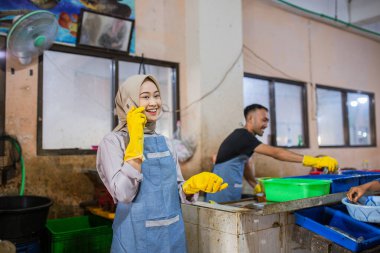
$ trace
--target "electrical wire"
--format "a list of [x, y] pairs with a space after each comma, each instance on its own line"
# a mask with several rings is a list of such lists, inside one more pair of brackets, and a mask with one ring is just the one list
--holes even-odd
[[193, 105], [201, 101], [210, 95], [214, 92], [221, 86], [228, 75], [237, 63], [241, 56], [242, 56], [244, 49], [245, 49], [257, 58], [263, 62], [272, 69], [291, 79], [295, 81], [306, 82], [304, 81], [289, 75], [280, 69], [276, 67], [266, 60], [260, 56], [251, 49], [244, 44], [243, 43], [243, 47], [231, 66], [228, 69], [223, 76], [221, 80], [214, 88], [207, 92], [198, 99], [192, 102], [186, 106], [180, 109], [174, 110], [174, 111], [162, 109], [164, 113], [183, 112], [185, 111]]
[[222, 78], [221, 81], [219, 81], [217, 85], [209, 91], [207, 92], [198, 99], [197, 99], [186, 106], [180, 109], [179, 109], [172, 111], [163, 111], [166, 112], [171, 112], [169, 113], [176, 112], [181, 112], [185, 111], [191, 107], [193, 105], [201, 101], [210, 95], [218, 89], [224, 82], [229, 73], [230, 73], [235, 66], [239, 60], [243, 53], [243, 49], [241, 49], [238, 55], [232, 64], [225, 73]]
[[245, 49], [257, 58], [266, 64], [274, 70], [275, 70], [285, 76], [295, 81], [296, 81], [305, 82], [299, 79], [289, 75], [280, 69], [276, 67], [266, 60], [260, 56], [251, 49], [244, 44], [243, 47]]

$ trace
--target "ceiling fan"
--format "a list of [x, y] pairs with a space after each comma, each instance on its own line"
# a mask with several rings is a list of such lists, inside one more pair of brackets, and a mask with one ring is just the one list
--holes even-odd
[[11, 54], [13, 56], [17, 58], [21, 64], [26, 65], [30, 63], [33, 57], [38, 56], [45, 50], [51, 47], [54, 42], [58, 32], [58, 23], [54, 14], [48, 11], [42, 10], [33, 11], [21, 10], [17, 10], [13, 11], [4, 11], [0, 12], [0, 18], [11, 15], [19, 15], [13, 20], [12, 24], [2, 22], [0, 26], [10, 27], [7, 36], [7, 49]]

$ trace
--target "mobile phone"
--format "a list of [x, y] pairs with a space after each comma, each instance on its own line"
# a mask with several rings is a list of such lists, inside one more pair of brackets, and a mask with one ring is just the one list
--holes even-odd
[[127, 103], [127, 109], [130, 110], [133, 106], [137, 108], [138, 106], [132, 99], [128, 98], [127, 101], [126, 105]]

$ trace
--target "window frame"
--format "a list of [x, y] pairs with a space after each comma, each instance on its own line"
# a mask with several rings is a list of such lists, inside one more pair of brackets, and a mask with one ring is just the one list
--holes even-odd
[[[270, 110], [269, 112], [271, 124], [270, 123], [271, 128], [270, 141], [269, 145], [277, 147], [296, 149], [305, 149], [310, 147], [309, 137], [308, 118], [307, 92], [306, 82], [297, 81], [279, 78], [265, 76], [244, 72], [244, 77], [253, 78], [268, 81], [269, 91], [269, 98]], [[301, 116], [303, 120], [302, 126], [302, 130], [304, 138], [303, 142], [303, 146], [281, 146], [277, 145], [276, 140], [277, 133], [276, 118], [276, 112], [275, 89], [275, 82], [279, 82], [291, 85], [295, 85], [301, 88], [302, 101], [300, 101], [301, 105], [301, 110], [302, 114]]]
[[[55, 44], [48, 51], [53, 51], [79, 55], [95, 57], [108, 59], [112, 61], [112, 77], [113, 95], [112, 100], [113, 102], [118, 89], [119, 79], [119, 61], [125, 61], [140, 64], [153, 65], [161, 67], [167, 67], [173, 69], [175, 76], [175, 82], [172, 100], [174, 102], [173, 107], [175, 111], [173, 113], [173, 129], [176, 130], [177, 126], [176, 122], [180, 119], [179, 107], [180, 103], [179, 89], [180, 85], [179, 80], [179, 63], [178, 63], [135, 56], [129, 56], [122, 52], [118, 52], [107, 50], [94, 49], [92, 50]], [[42, 149], [42, 135], [43, 137], [42, 129], [43, 121], [42, 117], [43, 113], [43, 55], [39, 56], [38, 81], [38, 98], [37, 121], [37, 156], [52, 155], [92, 155], [96, 154], [96, 150], [86, 149], [78, 149], [74, 148], [70, 149]], [[116, 115], [110, 115], [113, 127], [117, 125], [118, 120]]]
[[[375, 100], [375, 93], [368, 92], [359, 90], [348, 89], [320, 84], [316, 84], [316, 90], [315, 94], [317, 94], [317, 89], [319, 88], [334, 91], [341, 92], [342, 98], [342, 102], [341, 107], [342, 105], [343, 121], [344, 145], [318, 145], [319, 148], [370, 148], [377, 147], [376, 136]], [[347, 105], [347, 93], [364, 94], [369, 97], [369, 113], [370, 119], [369, 119], [371, 127], [371, 145], [350, 145], [349, 120], [348, 110]], [[316, 106], [318, 106], [318, 102], [316, 97]], [[319, 134], [319, 130], [317, 125], [318, 134]]]

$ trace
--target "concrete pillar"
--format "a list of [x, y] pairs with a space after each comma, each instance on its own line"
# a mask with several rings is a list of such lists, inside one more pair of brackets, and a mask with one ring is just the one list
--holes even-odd
[[211, 157], [217, 150], [221, 142], [234, 128], [238, 127], [243, 118], [242, 84], [243, 78], [242, 43], [242, 5], [241, 0], [186, 0], [186, 19], [186, 86], [181, 86], [182, 93], [187, 95], [181, 98], [181, 114], [184, 132], [198, 137], [197, 150], [192, 160], [185, 166], [183, 173], [185, 178], [202, 170], [211, 170]]

